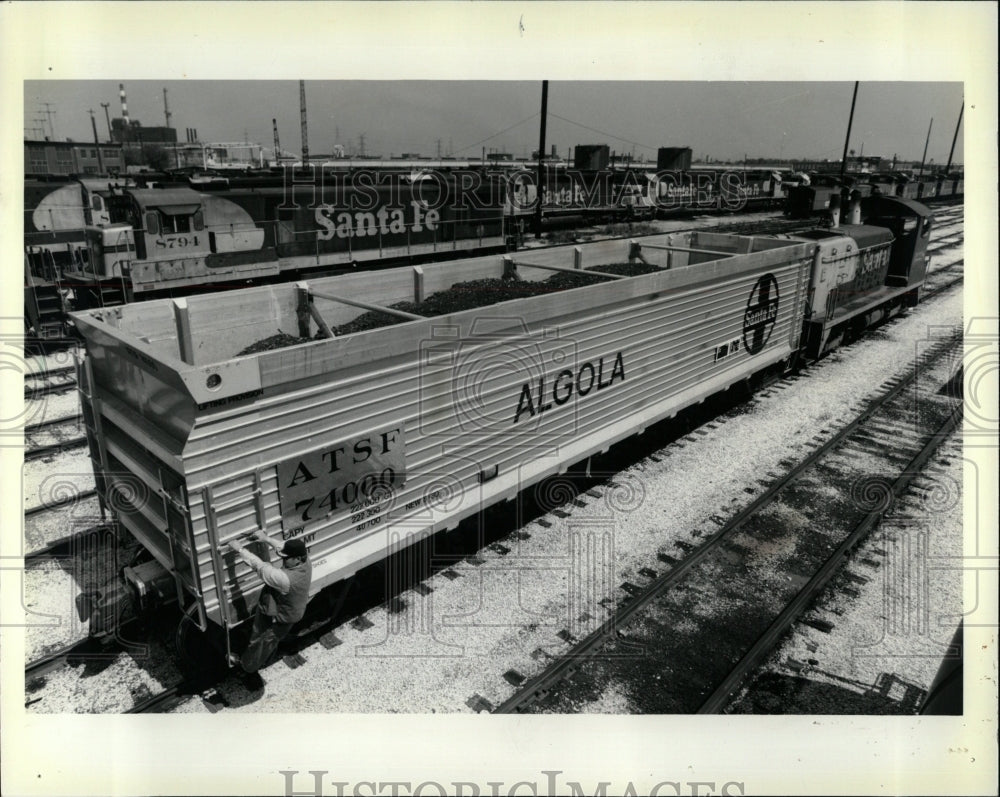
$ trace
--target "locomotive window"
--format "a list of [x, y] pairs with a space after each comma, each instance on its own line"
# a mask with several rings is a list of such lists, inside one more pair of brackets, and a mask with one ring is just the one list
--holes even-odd
[[160, 226], [163, 234], [169, 234], [188, 233], [192, 231], [192, 216], [184, 215], [170, 215], [160, 212]]
[[193, 219], [193, 225], [195, 231], [200, 231], [204, 229], [204, 221], [203, 214], [201, 209], [194, 214]]
[[149, 212], [145, 214], [146, 216], [146, 223], [147, 233], [155, 235], [159, 234], [160, 227], [159, 223], [158, 214], [155, 212]]
[[100, 211], [103, 210], [103, 203], [99, 195], [94, 195], [91, 201], [93, 211], [94, 210]]

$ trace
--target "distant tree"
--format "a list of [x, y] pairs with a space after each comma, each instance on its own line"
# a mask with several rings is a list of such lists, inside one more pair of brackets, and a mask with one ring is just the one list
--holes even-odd
[[169, 155], [165, 148], [159, 145], [147, 145], [143, 147], [142, 153], [144, 162], [152, 169], [158, 171], [162, 171], [170, 168], [170, 160]]

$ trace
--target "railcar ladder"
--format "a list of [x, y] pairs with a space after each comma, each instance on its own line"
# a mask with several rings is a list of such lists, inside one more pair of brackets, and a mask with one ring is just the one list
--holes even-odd
[[90, 358], [85, 355], [74, 354], [78, 389], [81, 407], [81, 412], [87, 435], [89, 455], [92, 464], [102, 521], [106, 521], [108, 512], [107, 495], [108, 483], [106, 475], [109, 469], [106, 450], [103, 443], [103, 430], [101, 420], [100, 403], [95, 393], [93, 372]]

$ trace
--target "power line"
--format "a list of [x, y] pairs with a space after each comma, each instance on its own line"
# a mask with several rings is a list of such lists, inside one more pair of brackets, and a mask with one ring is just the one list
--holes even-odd
[[550, 115], [563, 121], [577, 126], [612, 139], [635, 145], [651, 151], [656, 151], [657, 147], [641, 143], [631, 139], [620, 137], [575, 121], [559, 115], [549, 110]]
[[479, 141], [458, 149], [457, 152], [463, 152], [478, 146], [511, 130], [533, 119], [540, 114], [536, 111], [529, 116], [513, 124], [508, 127], [493, 134]]

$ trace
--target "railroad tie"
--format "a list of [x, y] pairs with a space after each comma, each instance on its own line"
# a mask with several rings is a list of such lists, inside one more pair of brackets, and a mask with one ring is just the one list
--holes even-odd
[[494, 707], [490, 702], [480, 695], [475, 694], [467, 700], [465, 704], [477, 713], [485, 711], [491, 713]]

